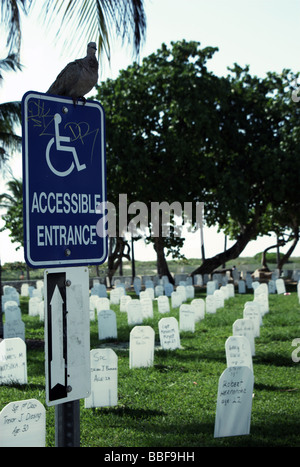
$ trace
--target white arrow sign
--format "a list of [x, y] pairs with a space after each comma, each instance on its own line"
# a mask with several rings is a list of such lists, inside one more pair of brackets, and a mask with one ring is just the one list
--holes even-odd
[[52, 330], [56, 330], [52, 334], [52, 349], [51, 372], [51, 389], [58, 384], [65, 385], [65, 360], [63, 356], [63, 332], [64, 334], [63, 325], [63, 300], [58, 287], [56, 284], [56, 286], [50, 302], [51, 310], [51, 322]]
[[56, 268], [45, 270], [44, 275], [45, 326], [45, 357], [46, 363], [45, 367], [46, 379], [46, 401], [47, 405], [61, 404], [70, 401], [88, 397], [91, 391], [90, 346], [89, 285], [89, 273], [87, 267], [69, 267], [67, 268]]

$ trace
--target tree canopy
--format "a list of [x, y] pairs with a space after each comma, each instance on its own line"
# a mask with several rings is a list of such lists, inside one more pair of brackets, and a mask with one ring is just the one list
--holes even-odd
[[[200, 272], [209, 272], [227, 260], [237, 257], [250, 241], [277, 228], [283, 229], [292, 223], [291, 218], [287, 213], [286, 204], [289, 199], [289, 207], [294, 206], [299, 175], [298, 164], [295, 160], [298, 143], [298, 110], [290, 98], [290, 90], [286, 83], [294, 76], [287, 69], [280, 75], [269, 72], [265, 78], [259, 78], [250, 74], [249, 67], [242, 68], [235, 63], [227, 77], [218, 77], [207, 70], [207, 62], [218, 49], [209, 47], [201, 49], [199, 43], [181, 41], [172, 44], [170, 49], [164, 44], [157, 52], [144, 59], [141, 65], [135, 63], [121, 72], [117, 80], [108, 80], [98, 87], [97, 97], [105, 108], [107, 121], [108, 196], [110, 201], [116, 203], [119, 193], [127, 193], [129, 203], [137, 200], [147, 204], [157, 201], [175, 202], [202, 201], [205, 206], [205, 221], [208, 226], [217, 225], [236, 240], [234, 247], [206, 262], [200, 267]], [[153, 240], [157, 252], [157, 240]]]

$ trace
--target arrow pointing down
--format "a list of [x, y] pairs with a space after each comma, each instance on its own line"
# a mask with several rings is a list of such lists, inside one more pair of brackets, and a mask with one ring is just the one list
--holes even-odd
[[52, 342], [52, 359], [50, 363], [51, 365], [51, 389], [58, 384], [65, 386], [65, 360], [63, 357], [63, 304], [64, 302], [60, 293], [58, 286], [56, 285], [50, 302], [51, 310], [51, 320], [52, 332]]

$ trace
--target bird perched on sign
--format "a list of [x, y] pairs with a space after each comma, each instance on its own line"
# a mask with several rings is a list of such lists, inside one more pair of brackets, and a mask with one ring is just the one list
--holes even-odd
[[87, 46], [87, 53], [86, 57], [71, 62], [62, 70], [48, 90], [46, 94], [51, 94], [72, 97], [74, 104], [81, 98], [85, 101], [84, 95], [88, 93], [97, 84], [98, 76], [98, 62], [95, 55], [97, 50], [95, 42], [90, 42]]

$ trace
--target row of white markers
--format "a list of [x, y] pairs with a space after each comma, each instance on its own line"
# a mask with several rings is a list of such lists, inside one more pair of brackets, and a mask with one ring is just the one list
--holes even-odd
[[252, 358], [255, 354], [255, 338], [260, 336], [260, 329], [264, 315], [269, 312], [269, 293], [267, 284], [260, 284], [254, 290], [254, 300], [244, 303], [243, 317], [234, 322], [232, 328], [232, 336], [228, 337], [225, 343], [225, 350], [227, 367], [222, 374], [219, 380], [214, 433], [214, 437], [221, 437], [242, 435], [246, 435], [250, 433], [250, 428], [253, 392], [254, 379]]
[[[263, 315], [269, 311], [268, 290], [266, 284], [260, 284], [254, 290], [254, 301], [244, 303], [243, 317], [233, 322], [232, 335], [225, 341], [225, 348], [227, 367], [220, 377], [218, 389], [214, 437], [232, 436], [249, 434], [251, 417], [253, 386], [254, 382], [252, 358], [255, 353], [255, 337], [259, 336]], [[44, 405], [35, 399], [11, 402], [0, 411], [0, 446], [45, 446], [45, 432], [46, 422]], [[190, 304], [181, 303], [187, 297], [182, 293], [181, 301], [176, 297], [180, 312], [180, 325], [174, 317], [161, 318], [159, 324], [160, 346], [165, 349], [173, 349], [180, 348], [180, 330], [194, 331], [195, 321], [203, 319], [206, 313], [213, 313], [224, 304], [224, 300], [234, 296], [234, 288], [229, 284], [203, 299], [193, 299]], [[112, 348], [91, 349], [91, 395], [84, 400], [86, 408], [118, 405], [118, 358]], [[12, 382], [27, 384], [27, 363], [25, 342], [18, 337], [5, 339], [0, 342], [0, 384], [8, 384]], [[129, 352], [129, 368], [152, 366], [154, 361], [155, 333], [151, 326], [135, 325], [130, 333]], [[109, 310], [99, 310], [98, 319], [102, 324], [99, 328], [112, 329], [109, 316], [103, 319]], [[120, 310], [128, 312], [133, 301], [129, 299], [127, 304], [121, 302], [122, 292], [120, 298]], [[159, 297], [156, 300], [164, 302], [163, 308], [158, 307], [161, 313], [171, 311], [166, 305], [166, 300]], [[300, 303], [300, 281], [297, 289]], [[140, 301], [150, 299], [142, 294]], [[213, 295], [215, 298], [215, 306], [211, 307]], [[279, 293], [284, 293], [283, 288]]]

